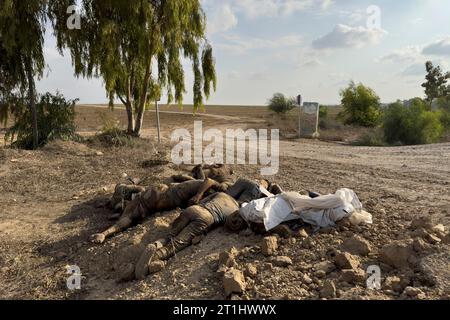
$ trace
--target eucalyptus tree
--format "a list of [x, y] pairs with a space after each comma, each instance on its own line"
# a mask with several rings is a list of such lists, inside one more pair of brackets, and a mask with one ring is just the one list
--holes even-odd
[[142, 127], [144, 112], [151, 102], [159, 99], [163, 93], [167, 93], [169, 103], [175, 101], [181, 105], [186, 92], [184, 62], [189, 61], [192, 65], [194, 77], [193, 96], [195, 110], [203, 106], [204, 97], [209, 98], [211, 88], [216, 89], [216, 74], [212, 48], [205, 37], [206, 17], [199, 0], [133, 0], [129, 1], [117, 0], [80, 0], [79, 12], [81, 20], [81, 30], [69, 30], [65, 19], [61, 19], [69, 6], [76, 4], [76, 0], [53, 0], [50, 5], [58, 47], [61, 52], [67, 48], [70, 52], [76, 76], [103, 78], [111, 107], [118, 98], [125, 106], [128, 117], [128, 133], [139, 136]]
[[14, 99], [14, 104], [11, 99], [12, 95], [23, 97], [26, 93], [28, 107], [30, 108], [33, 131], [33, 148], [37, 148], [38, 144], [38, 131], [37, 120], [35, 79], [41, 77], [45, 68], [44, 52], [43, 51], [44, 43], [45, 25], [47, 18], [47, 0], [32, 0], [28, 1], [10, 0], [2, 0], [0, 3], [0, 100], [1, 106], [0, 114], [1, 120], [5, 120], [11, 108], [20, 108], [22, 99]]

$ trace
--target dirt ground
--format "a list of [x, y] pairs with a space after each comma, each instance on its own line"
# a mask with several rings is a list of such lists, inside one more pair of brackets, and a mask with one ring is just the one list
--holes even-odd
[[[445, 237], [437, 239], [429, 233], [425, 235], [412, 231], [409, 224], [419, 217], [430, 217], [435, 225], [442, 223], [447, 233], [450, 225], [450, 144], [385, 148], [354, 147], [349, 145], [302, 139], [281, 141], [280, 173], [270, 178], [286, 189], [304, 192], [312, 190], [322, 193], [333, 193], [342, 186], [355, 190], [365, 207], [373, 216], [373, 224], [355, 227], [343, 224], [338, 227], [315, 233], [306, 225], [292, 226], [296, 231], [302, 227], [310, 236], [279, 240], [278, 256], [287, 256], [293, 261], [291, 266], [281, 267], [270, 257], [263, 256], [260, 249], [263, 237], [249, 232], [234, 235], [220, 227], [207, 235], [202, 242], [183, 251], [170, 261], [165, 270], [142, 281], [117, 283], [120, 266], [127, 262], [135, 262], [146, 243], [161, 238], [179, 212], [160, 213], [147, 219], [141, 224], [109, 240], [103, 246], [88, 243], [88, 236], [110, 226], [111, 212], [103, 207], [117, 183], [125, 181], [124, 175], [141, 179], [141, 184], [146, 186], [167, 181], [167, 177], [183, 170], [175, 165], [145, 167], [143, 161], [167, 156], [170, 149], [170, 132], [179, 127], [192, 128], [194, 120], [203, 120], [203, 127], [234, 128], [264, 127], [265, 120], [262, 108], [231, 110], [209, 109], [209, 115], [199, 115], [195, 118], [174, 108], [160, 116], [164, 126], [162, 146], [155, 143], [154, 116], [150, 112], [146, 118], [143, 139], [127, 147], [113, 148], [97, 143], [53, 142], [41, 150], [33, 152], [0, 147], [0, 284], [0, 299], [225, 299], [221, 276], [217, 271], [219, 254], [234, 247], [238, 250], [235, 267], [242, 270], [252, 266], [258, 271], [255, 275], [246, 278], [247, 285], [244, 294], [231, 296], [237, 299], [319, 299], [324, 297], [323, 287], [332, 282], [336, 290], [327, 298], [350, 299], [448, 299], [450, 295], [450, 248]], [[370, 253], [357, 257], [363, 270], [372, 265], [380, 265], [384, 287], [380, 290], [368, 290], [364, 281], [342, 280], [342, 272], [333, 264], [333, 251], [342, 249], [343, 242], [356, 234], [370, 243]], [[83, 136], [92, 136], [102, 128], [99, 112], [123, 122], [125, 114], [119, 109], [110, 114], [100, 107], [86, 106], [78, 109], [77, 123]], [[414, 241], [415, 259], [406, 267], [398, 268], [379, 261], [384, 245], [398, 242], [409, 243]], [[67, 265], [78, 265], [83, 275], [81, 290], [73, 292], [66, 288]], [[253, 165], [235, 166], [236, 176], [259, 178], [259, 167]], [[387, 282], [398, 277], [401, 288], [392, 288]], [[319, 272], [325, 264], [332, 265], [324, 272]]]

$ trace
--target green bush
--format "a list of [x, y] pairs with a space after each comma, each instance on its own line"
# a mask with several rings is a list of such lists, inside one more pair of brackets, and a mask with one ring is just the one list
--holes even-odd
[[450, 131], [450, 96], [445, 96], [447, 97], [442, 97], [437, 100], [437, 105], [441, 114], [441, 122], [444, 127], [445, 131]]
[[390, 144], [404, 144], [408, 145], [417, 144], [426, 144], [438, 142], [444, 131], [443, 125], [441, 123], [441, 112], [433, 111], [427, 111], [427, 105], [421, 98], [412, 99], [411, 105], [407, 106], [403, 105], [400, 101], [390, 105], [385, 112], [384, 125], [384, 134], [386, 142]]
[[320, 105], [319, 110], [319, 128], [322, 129], [327, 129], [329, 126], [329, 111], [327, 106]]
[[283, 114], [283, 115], [287, 113], [296, 107], [296, 102], [295, 98], [286, 98], [283, 94], [279, 93], [276, 93], [268, 102], [269, 106], [268, 106], [270, 110], [278, 114]]
[[352, 81], [347, 88], [342, 90], [340, 94], [342, 99], [341, 102], [344, 109], [339, 115], [338, 118], [342, 120], [344, 124], [361, 126], [366, 127], [375, 127], [380, 123], [382, 114], [380, 108], [380, 99], [372, 89], [365, 86], [361, 83], [357, 85]]
[[[80, 140], [80, 138], [76, 133], [76, 128], [74, 123], [75, 117], [75, 105], [78, 100], [67, 100], [60, 94], [53, 95], [49, 93], [40, 96], [40, 99], [36, 105], [38, 122], [39, 146], [42, 147], [50, 141], [56, 139], [68, 140], [71, 139]], [[14, 108], [13, 116], [14, 118], [14, 125], [6, 131], [5, 139], [10, 141], [14, 147], [25, 149], [33, 149], [33, 139], [32, 116], [29, 108], [25, 106], [18, 108]]]
[[370, 131], [363, 133], [353, 144], [353, 145], [360, 146], [371, 146], [378, 147], [385, 146], [388, 144], [385, 142], [383, 130], [382, 131], [379, 127], [374, 129], [369, 129]]

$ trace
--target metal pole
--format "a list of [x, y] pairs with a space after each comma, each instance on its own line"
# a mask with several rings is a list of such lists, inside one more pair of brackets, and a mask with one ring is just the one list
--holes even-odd
[[301, 138], [301, 111], [302, 101], [302, 97], [303, 96], [299, 95], [297, 97], [297, 102], [299, 109], [299, 114], [298, 127], [299, 129], [298, 134], [298, 138]]
[[161, 142], [161, 136], [160, 127], [160, 123], [159, 108], [158, 101], [155, 101], [156, 113], [157, 126], [158, 138], [158, 144], [162, 143]]
[[319, 133], [319, 125], [320, 109], [320, 105], [318, 105], [317, 108], [316, 123], [316, 130], [315, 134], [318, 139]]

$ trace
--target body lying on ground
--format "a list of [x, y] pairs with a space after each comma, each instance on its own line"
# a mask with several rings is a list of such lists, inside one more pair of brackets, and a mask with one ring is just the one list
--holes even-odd
[[[229, 176], [222, 175], [216, 172], [215, 176], [219, 181], [214, 180], [210, 178], [206, 178], [203, 180], [191, 180], [177, 184], [167, 185], [162, 184], [150, 188], [146, 190], [141, 187], [120, 185], [116, 187], [116, 191], [111, 200], [111, 206], [115, 207], [120, 200], [121, 196], [127, 197], [126, 199], [122, 198], [122, 202], [130, 200], [125, 207], [123, 213], [115, 224], [101, 233], [95, 234], [90, 237], [90, 240], [95, 243], [102, 243], [109, 237], [125, 230], [140, 220], [157, 212], [169, 211], [178, 208], [185, 208], [191, 204], [190, 200], [194, 197], [195, 203], [201, 200], [206, 191], [213, 189], [216, 191], [225, 191], [231, 183]], [[198, 171], [204, 176], [201, 172], [201, 167]]]
[[358, 223], [372, 223], [372, 218], [370, 214], [363, 210], [363, 207], [354, 191], [346, 188], [338, 190], [335, 194], [325, 195], [305, 196], [295, 192], [282, 193], [271, 197], [255, 200], [242, 207], [239, 211], [231, 216], [227, 222], [227, 228], [233, 231], [240, 231], [248, 226], [259, 229], [264, 228], [267, 232], [285, 222], [300, 219], [304, 222], [310, 224], [317, 229], [322, 228], [331, 227], [344, 218], [348, 217]]
[[225, 183], [230, 185], [230, 181], [229, 177], [233, 176], [233, 169], [227, 165], [221, 164], [214, 164], [210, 165], [198, 165], [193, 168], [190, 175], [175, 175], [171, 178], [176, 182], [183, 182], [193, 180], [205, 180], [207, 177], [219, 183]]
[[259, 182], [245, 179], [239, 179], [234, 185], [229, 188], [227, 192], [217, 192], [207, 197], [198, 203], [182, 211], [178, 218], [172, 224], [170, 233], [168, 234], [167, 238], [148, 245], [135, 267], [134, 274], [127, 273], [122, 276], [122, 280], [130, 280], [134, 277], [138, 279], [142, 279], [149, 273], [160, 271], [165, 265], [165, 261], [175, 255], [175, 253], [180, 251], [191, 245], [194, 238], [202, 236], [217, 227], [225, 224], [227, 218], [235, 212], [239, 210], [241, 203], [247, 202], [265, 196], [268, 188], [275, 190], [281, 190], [280, 186], [274, 185], [272, 186], [265, 180]]

